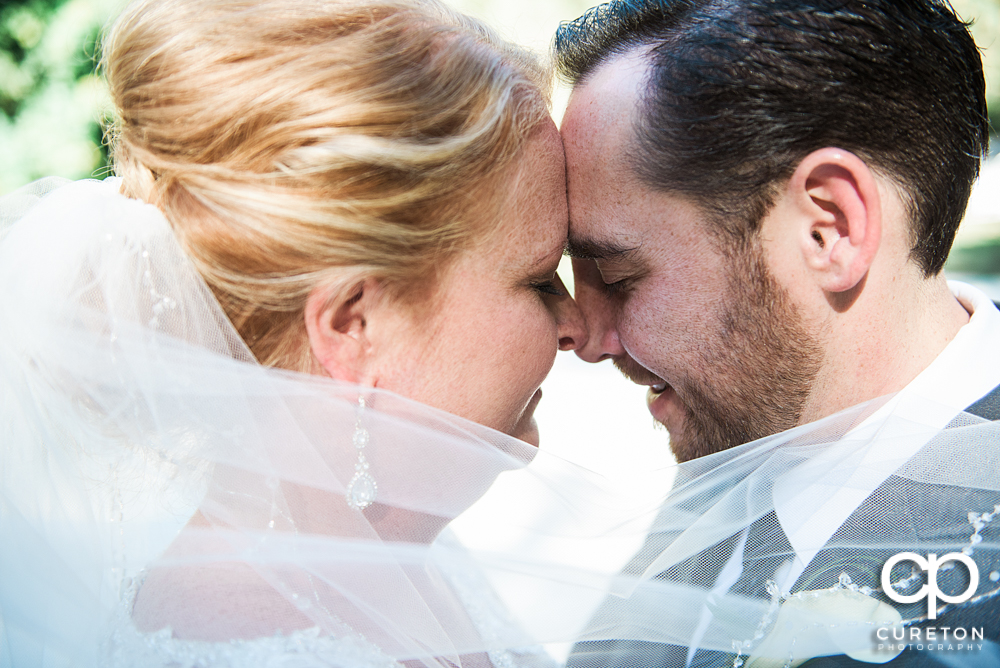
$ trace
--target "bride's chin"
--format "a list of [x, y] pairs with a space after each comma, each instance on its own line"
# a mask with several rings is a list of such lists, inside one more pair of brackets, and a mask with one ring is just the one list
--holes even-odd
[[540, 434], [533, 415], [523, 426], [519, 423], [518, 428], [513, 436], [535, 447], [539, 447], [540, 443]]
[[542, 396], [542, 391], [539, 387], [530, 399], [520, 419], [511, 434], [514, 437], [538, 448], [541, 441], [537, 423], [534, 416], [535, 410]]

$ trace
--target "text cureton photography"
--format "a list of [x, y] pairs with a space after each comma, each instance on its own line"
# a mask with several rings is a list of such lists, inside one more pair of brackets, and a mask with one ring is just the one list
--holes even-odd
[[880, 651], [898, 652], [902, 650], [964, 652], [981, 651], [984, 646], [984, 627], [963, 627], [911, 627], [907, 628], [899, 627], [892, 628], [882, 627], [876, 631], [876, 638], [880, 641], [876, 648]]
[[[980, 580], [978, 564], [969, 556], [973, 550], [968, 549], [969, 554], [962, 552], [953, 552], [939, 556], [931, 552], [925, 556], [912, 552], [901, 552], [888, 559], [881, 570], [882, 589], [886, 596], [899, 604], [912, 604], [926, 599], [928, 620], [936, 620], [938, 615], [937, 600], [952, 604], [963, 603], [971, 599], [976, 592]], [[897, 625], [892, 627], [884, 626], [878, 628], [875, 633], [878, 651], [896, 654], [905, 650], [949, 652], [965, 652], [982, 651], [984, 644], [984, 627], [949, 626], [907, 627]], [[962, 591], [950, 594], [942, 591], [938, 583], [939, 572], [953, 570], [956, 564], [962, 564], [968, 572], [968, 579]], [[893, 580], [894, 569], [904, 564], [911, 564], [910, 577], [900, 580]], [[924, 578], [926, 582], [915, 592], [907, 594], [900, 593], [901, 588], [912, 587], [916, 581]]]

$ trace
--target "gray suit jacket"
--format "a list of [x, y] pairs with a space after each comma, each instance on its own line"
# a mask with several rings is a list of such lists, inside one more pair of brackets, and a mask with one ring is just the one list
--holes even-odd
[[[923, 553], [935, 551], [921, 546], [966, 543], [970, 533], [968, 511], [975, 509], [992, 509], [1000, 500], [996, 491], [959, 489], [950, 497], [946, 491], [892, 475], [850, 516], [798, 580], [795, 590], [830, 588], [846, 570], [857, 585], [879, 589], [881, 566], [893, 553], [867, 555], [867, 565], [858, 563], [857, 551], [833, 546], [856, 543], [865, 536], [877, 536], [886, 542], [912, 546], [912, 551]], [[968, 603], [948, 607], [935, 621], [913, 625], [921, 627], [983, 627], [985, 639], [982, 650], [961, 653], [906, 649], [886, 667], [1000, 666], [1000, 583], [990, 581], [988, 574], [1000, 571], [1000, 554], [990, 549], [975, 549], [973, 556], [982, 575], [978, 592], [994, 587], [993, 595], [979, 596]], [[567, 665], [573, 668], [594, 668], [685, 667], [689, 651], [687, 646], [624, 639], [581, 642], [575, 645]], [[744, 552], [744, 561], [770, 560], [773, 565], [754, 569], [754, 573], [771, 572], [794, 553], [773, 513], [752, 524]], [[737, 537], [730, 538], [656, 576], [667, 581], [691, 582], [694, 575], [717, 574], [737, 544]], [[675, 539], [674, 535], [652, 534], [626, 570], [630, 573], [641, 569]], [[992, 421], [1000, 420], [1000, 385], [966, 410], [970, 413]], [[629, 606], [622, 601], [609, 597], [594, 617], [595, 626], [608, 619], [627, 626]], [[694, 655], [691, 666], [733, 666], [735, 654], [699, 649]], [[872, 666], [842, 655], [816, 658], [804, 664], [811, 668]], [[731, 590], [747, 596], [767, 597], [765, 582], [752, 580], [753, 574], [744, 574]], [[964, 591], [961, 579], [968, 576], [958, 568], [939, 574], [939, 582], [945, 591]], [[987, 543], [1000, 544], [1000, 527], [987, 526], [982, 535], [994, 534]], [[920, 617], [921, 602], [900, 610], [906, 618]], [[919, 518], [931, 515], [950, 518], [948, 522], [922, 523]], [[1000, 460], [1000, 442], [995, 445]], [[650, 620], [634, 620], [638, 625]]]

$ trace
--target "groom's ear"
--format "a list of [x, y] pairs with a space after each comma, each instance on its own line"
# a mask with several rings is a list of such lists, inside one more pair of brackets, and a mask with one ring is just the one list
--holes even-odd
[[363, 383], [367, 380], [366, 371], [371, 355], [371, 344], [368, 329], [368, 311], [373, 307], [378, 291], [374, 280], [365, 280], [344, 288], [317, 287], [308, 296], [305, 308], [305, 326], [312, 355], [329, 376], [335, 379], [353, 383]]
[[882, 210], [878, 187], [875, 176], [865, 162], [850, 152], [834, 148], [824, 148], [809, 154], [797, 167], [786, 187], [786, 204], [790, 209], [793, 225], [806, 270], [820, 288], [827, 293], [844, 293], [862, 284], [877, 254], [882, 235]]

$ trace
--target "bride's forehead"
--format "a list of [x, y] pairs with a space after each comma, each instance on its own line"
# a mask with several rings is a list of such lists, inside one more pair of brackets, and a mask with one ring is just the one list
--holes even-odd
[[536, 243], [543, 245], [556, 244], [562, 246], [568, 231], [568, 213], [564, 154], [561, 140], [553, 124], [551, 130], [544, 128], [529, 141], [518, 160], [518, 165], [512, 176], [506, 203], [502, 216], [501, 225], [507, 227], [507, 234], [522, 233]]
[[483, 194], [484, 200], [495, 198], [496, 208], [491, 211], [488, 204], [484, 212], [491, 220], [480, 226], [470, 251], [487, 262], [507, 265], [521, 269], [532, 269], [550, 262], [557, 263], [565, 244], [568, 231], [568, 211], [566, 195], [565, 166], [561, 140], [554, 125], [550, 121], [535, 130], [512, 163], [498, 174], [493, 182], [486, 184]]

